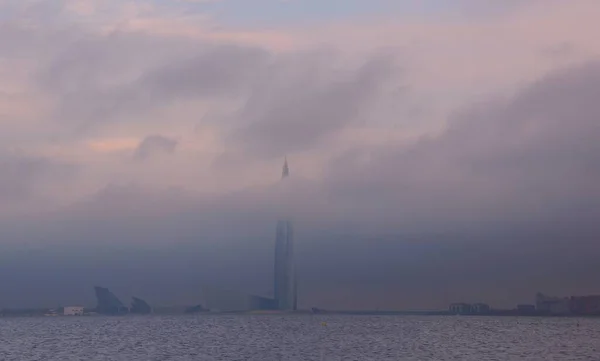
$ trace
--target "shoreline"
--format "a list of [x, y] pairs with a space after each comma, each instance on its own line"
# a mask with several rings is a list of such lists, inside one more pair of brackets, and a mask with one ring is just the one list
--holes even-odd
[[600, 314], [596, 315], [563, 314], [529, 313], [520, 313], [510, 310], [499, 310], [486, 313], [470, 314], [457, 314], [446, 311], [378, 311], [360, 310], [338, 311], [329, 311], [321, 310], [317, 312], [305, 311], [296, 311], [292, 312], [280, 311], [257, 311], [206, 312], [190, 313], [154, 313], [145, 315], [135, 314], [112, 315], [92, 314], [87, 314], [75, 316], [59, 315], [46, 315], [37, 313], [25, 314], [0, 314], [0, 319], [7, 318], [60, 318], [119, 317], [117, 318], [164, 316], [188, 316], [192, 317], [205, 316], [306, 316], [397, 316], [462, 317], [524, 317], [547, 318], [600, 318]]

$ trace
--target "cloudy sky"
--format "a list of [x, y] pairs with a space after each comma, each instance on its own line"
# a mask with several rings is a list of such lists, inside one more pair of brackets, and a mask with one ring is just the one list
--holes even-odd
[[[457, 0], [135, 0], [0, 0], [0, 307], [80, 303], [94, 305], [92, 285], [111, 287], [125, 299], [134, 293], [154, 304], [194, 304], [207, 284], [265, 295], [270, 294], [275, 221], [284, 216], [295, 220], [301, 307], [443, 309], [451, 301], [483, 301], [502, 308], [531, 300], [536, 290], [563, 295], [599, 293], [600, 217], [600, 39], [596, 34], [600, 5], [596, 0], [493, 1]], [[292, 177], [282, 185], [278, 182], [284, 157], [288, 156]]]

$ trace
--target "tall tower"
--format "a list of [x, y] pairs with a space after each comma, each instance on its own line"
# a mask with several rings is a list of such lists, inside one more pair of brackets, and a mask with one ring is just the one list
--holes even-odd
[[[296, 294], [296, 281], [294, 259], [293, 229], [291, 220], [279, 220], [277, 224], [276, 235], [274, 273], [274, 297], [278, 310], [296, 310], [297, 297]], [[282, 172], [282, 181], [289, 176], [289, 168], [286, 158]]]
[[285, 157], [284, 163], [282, 171], [282, 180], [290, 176], [289, 168], [287, 160], [287, 157]]

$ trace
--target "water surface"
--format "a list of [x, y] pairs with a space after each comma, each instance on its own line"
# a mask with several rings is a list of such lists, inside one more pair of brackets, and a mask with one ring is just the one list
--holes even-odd
[[0, 318], [0, 360], [104, 360], [143, 361], [154, 360], [246, 360], [250, 361], [369, 360], [567, 360], [600, 360], [600, 319], [483, 317], [319, 316], [236, 316], [202, 315], [195, 316], [10, 318]]

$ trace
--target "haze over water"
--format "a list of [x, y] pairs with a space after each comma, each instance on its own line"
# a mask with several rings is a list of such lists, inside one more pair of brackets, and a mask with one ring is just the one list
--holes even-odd
[[[483, 302], [500, 309], [530, 302], [537, 291], [562, 297], [600, 294], [600, 214], [600, 40], [598, 36], [599, 0], [492, 1], [472, 0], [313, 0], [291, 1], [267, 0], [0, 0], [0, 309], [95, 305], [92, 286], [108, 287], [123, 299], [138, 296], [154, 307], [199, 304], [205, 285], [265, 296], [274, 294], [272, 281], [275, 226], [278, 219], [293, 219], [300, 309], [445, 309], [453, 302]], [[279, 184], [282, 160], [288, 156], [291, 176], [284, 186]]]
[[420, 360], [570, 360], [597, 360], [600, 353], [600, 319], [483, 317], [309, 316], [207, 316], [194, 317], [171, 316], [111, 318], [107, 317], [65, 318], [21, 318], [0, 320], [0, 359], [5, 361], [50, 360], [68, 361], [73, 360], [133, 361], [140, 360], [207, 360], [285, 361], [336, 360]]

